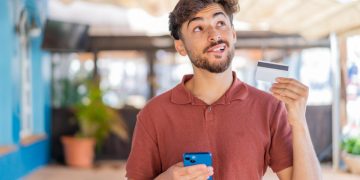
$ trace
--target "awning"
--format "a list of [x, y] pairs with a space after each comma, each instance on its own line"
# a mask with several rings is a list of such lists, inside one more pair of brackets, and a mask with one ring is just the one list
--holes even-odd
[[[240, 12], [236, 14], [234, 23], [236, 30], [240, 31], [244, 30], [251, 31], [269, 31], [284, 34], [299, 34], [308, 39], [319, 39], [325, 37], [334, 32], [340, 35], [345, 35], [360, 34], [360, 0], [240, 0]], [[50, 17], [62, 16], [63, 20], [67, 18], [71, 21], [75, 19], [83, 19], [89, 23], [94, 24], [92, 33], [104, 35], [109, 34], [114, 35], [121, 31], [131, 32], [133, 26], [139, 32], [143, 31], [148, 33], [157, 35], [168, 34], [167, 21], [168, 14], [175, 6], [178, 0], [81, 0], [51, 0], [50, 5], [57, 1], [62, 3], [62, 10], [68, 13], [61, 13], [52, 12], [50, 6]], [[79, 7], [84, 6], [80, 11], [75, 9]], [[157, 24], [157, 26], [149, 26], [149, 24]]]

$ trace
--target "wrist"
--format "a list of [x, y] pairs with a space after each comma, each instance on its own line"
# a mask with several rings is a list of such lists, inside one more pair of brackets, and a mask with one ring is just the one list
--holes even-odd
[[153, 180], [160, 180], [163, 179], [159, 176], [158, 176]]
[[169, 178], [169, 175], [168, 171], [164, 171], [166, 172], [163, 172], [157, 176], [154, 180], [166, 180], [171, 179], [173, 178]]
[[161, 177], [162, 174], [160, 174], [153, 180], [160, 180], [165, 179]]
[[162, 174], [158, 175], [154, 180], [160, 180], [164, 179], [163, 177], [162, 179]]
[[305, 118], [304, 120], [296, 120], [291, 122], [293, 123], [290, 123], [290, 127], [291, 126], [293, 131], [302, 131], [300, 132], [307, 131], [308, 129], [307, 123]]

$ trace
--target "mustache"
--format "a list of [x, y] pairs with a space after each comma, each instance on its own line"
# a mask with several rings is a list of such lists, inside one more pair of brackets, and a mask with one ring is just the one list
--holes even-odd
[[212, 48], [212, 47], [223, 43], [226, 44], [227, 47], [229, 47], [229, 42], [221, 39], [216, 42], [211, 42], [211, 44], [207, 47], [204, 49], [203, 53], [205, 53], [209, 50], [208, 49]]

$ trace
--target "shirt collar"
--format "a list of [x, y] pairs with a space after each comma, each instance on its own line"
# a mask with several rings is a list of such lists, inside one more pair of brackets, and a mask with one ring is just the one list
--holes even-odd
[[[175, 87], [171, 92], [171, 102], [175, 103], [176, 104], [183, 104], [202, 105], [206, 105], [205, 103], [196, 97], [191, 94], [191, 92], [186, 89], [185, 84], [186, 82], [192, 78], [193, 78], [193, 75], [185, 75], [182, 80], [182, 82]], [[214, 103], [212, 104], [229, 104], [232, 102], [230, 101], [239, 100], [245, 100], [248, 95], [248, 89], [246, 84], [238, 79], [235, 72], [232, 73], [234, 80], [232, 84], [222, 97], [221, 97]]]

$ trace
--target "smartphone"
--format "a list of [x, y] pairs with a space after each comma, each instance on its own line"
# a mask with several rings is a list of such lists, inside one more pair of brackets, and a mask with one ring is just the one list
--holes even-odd
[[[207, 166], [212, 166], [212, 154], [209, 152], [188, 152], [183, 154], [183, 162], [185, 167], [199, 164], [203, 164]], [[208, 179], [208, 180], [212, 180], [212, 176], [211, 175]]]

